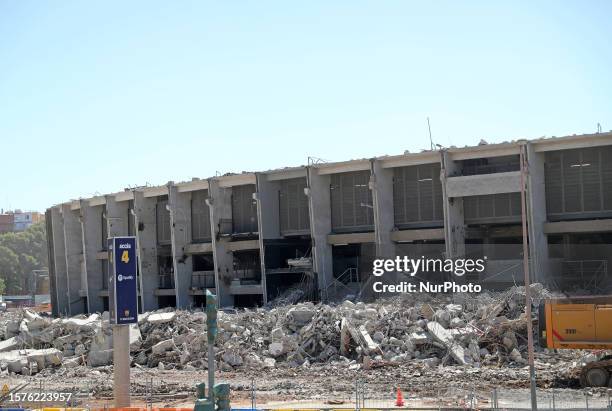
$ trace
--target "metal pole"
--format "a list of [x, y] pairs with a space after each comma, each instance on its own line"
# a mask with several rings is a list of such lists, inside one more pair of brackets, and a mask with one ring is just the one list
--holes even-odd
[[529, 258], [529, 250], [527, 230], [526, 201], [526, 176], [528, 173], [525, 155], [526, 145], [521, 145], [520, 154], [520, 161], [521, 171], [520, 175], [521, 185], [521, 199], [522, 221], [523, 251], [523, 261], [525, 289], [526, 309], [528, 341], [528, 356], [530, 379], [531, 401], [531, 407], [532, 411], [537, 411], [536, 380], [534, 362], [533, 331], [531, 304], [532, 306], [530, 287]]
[[214, 404], [214, 394], [213, 390], [214, 382], [214, 370], [215, 366], [214, 361], [214, 344], [209, 342], [208, 347], [208, 387], [209, 385], [208, 393], [208, 397], [210, 401]]
[[588, 393], [585, 393], [585, 400], [586, 410], [589, 410], [589, 404], [588, 397]]

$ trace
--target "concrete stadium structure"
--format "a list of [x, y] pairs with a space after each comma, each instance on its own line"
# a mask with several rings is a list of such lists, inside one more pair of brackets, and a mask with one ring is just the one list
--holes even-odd
[[134, 235], [138, 241], [140, 310], [145, 311], [168, 306], [186, 308], [203, 304], [206, 288], [217, 292], [221, 306], [259, 306], [294, 286], [313, 293], [313, 298], [325, 300], [342, 294], [363, 291], [371, 281], [373, 258], [393, 258], [398, 255], [454, 257], [487, 255], [487, 271], [472, 279], [492, 288], [523, 282], [519, 154], [523, 149], [529, 162], [527, 208], [531, 273], [532, 279], [565, 288], [610, 289], [608, 269], [612, 239], [612, 133], [593, 134], [444, 149], [332, 163], [318, 163], [269, 171], [226, 175], [158, 186], [127, 189], [122, 192], [71, 201], [51, 207], [46, 212], [52, 302], [54, 314], [73, 314], [108, 310], [108, 273], [106, 237]]

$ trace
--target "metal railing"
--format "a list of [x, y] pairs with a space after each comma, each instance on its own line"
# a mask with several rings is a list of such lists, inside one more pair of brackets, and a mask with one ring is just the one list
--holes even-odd
[[215, 288], [215, 274], [214, 270], [210, 271], [193, 271], [191, 278], [191, 289], [198, 289]]
[[600, 287], [601, 283], [605, 281], [608, 273], [607, 260], [594, 259], [590, 260], [564, 260], [562, 263], [562, 280], [565, 286], [575, 286], [587, 289], [596, 289]]
[[164, 274], [159, 274], [158, 277], [159, 281], [158, 282], [158, 288], [161, 289], [175, 289], [174, 276], [172, 273], [166, 273]]
[[343, 289], [349, 293], [357, 291], [348, 286], [349, 283], [356, 283], [360, 282], [359, 271], [354, 267], [349, 267], [343, 272], [338, 276], [333, 278], [332, 282], [327, 287], [326, 293], [329, 295], [330, 288], [334, 287], [333, 288], [333, 296], [338, 296], [338, 289]]

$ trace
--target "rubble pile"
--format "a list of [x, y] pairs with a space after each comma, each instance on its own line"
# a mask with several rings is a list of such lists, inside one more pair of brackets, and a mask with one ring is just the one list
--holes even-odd
[[[369, 303], [345, 301], [337, 305], [302, 303], [291, 305], [280, 305], [231, 313], [219, 312], [215, 359], [219, 368], [228, 371], [236, 369], [263, 370], [277, 368], [307, 367], [311, 364], [320, 363], [352, 369], [370, 369], [417, 360], [431, 367], [451, 365], [478, 367], [484, 365], [525, 364], [527, 318], [524, 314], [524, 287], [514, 287], [503, 293], [484, 292], [477, 295], [404, 295]], [[112, 330], [108, 320], [108, 313], [53, 319], [25, 310], [3, 314], [0, 320], [0, 376], [9, 372], [30, 375], [49, 367], [105, 366], [112, 363]], [[189, 370], [205, 369], [207, 365], [206, 314], [200, 310], [186, 311], [165, 309], [139, 315], [138, 324], [130, 325], [130, 349], [133, 363], [148, 368]], [[532, 287], [533, 304], [537, 307], [539, 300], [551, 296], [541, 285], [535, 283]]]

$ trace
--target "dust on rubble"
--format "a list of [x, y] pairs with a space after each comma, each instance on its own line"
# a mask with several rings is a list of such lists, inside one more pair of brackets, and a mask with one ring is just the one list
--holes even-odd
[[[475, 295], [404, 295], [369, 303], [345, 301], [336, 305], [306, 303], [292, 304], [275, 303], [263, 308], [219, 314], [215, 358], [218, 380], [231, 383], [234, 398], [243, 398], [251, 391], [252, 381], [256, 381], [258, 396], [274, 399], [308, 399], [333, 394], [350, 395], [357, 379], [367, 384], [369, 390], [387, 392], [400, 385], [419, 395], [434, 395], [445, 387], [487, 389], [491, 387], [527, 388], [525, 293], [523, 287], [513, 287], [502, 293], [485, 292]], [[0, 378], [8, 377], [16, 381], [28, 377], [47, 386], [86, 388], [96, 397], [106, 397], [112, 393], [112, 330], [106, 313], [55, 319], [27, 310], [0, 314]], [[206, 381], [207, 354], [206, 315], [201, 310], [185, 311], [166, 309], [139, 315], [138, 324], [130, 325], [130, 347], [132, 362], [132, 393], [145, 395], [153, 380], [156, 395], [193, 394], [195, 382]], [[536, 368], [540, 387], [568, 387], [577, 385], [576, 370], [584, 360], [582, 352], [569, 350], [561, 353], [536, 348]], [[536, 308], [540, 300], [552, 295], [539, 284], [532, 286], [532, 302]]]

